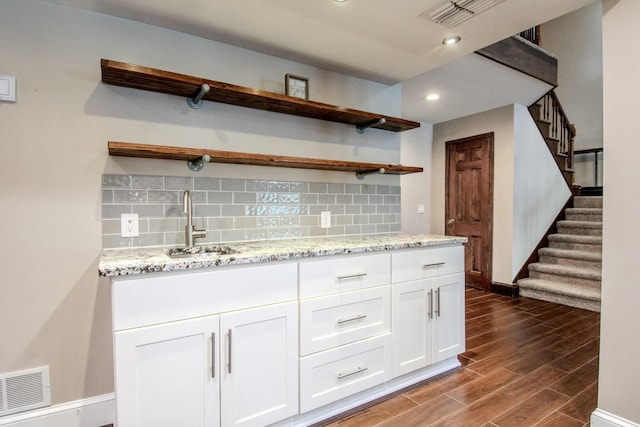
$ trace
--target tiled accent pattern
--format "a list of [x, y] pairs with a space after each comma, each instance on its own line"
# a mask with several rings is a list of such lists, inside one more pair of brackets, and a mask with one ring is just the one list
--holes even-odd
[[[354, 184], [214, 178], [127, 175], [103, 175], [102, 196], [103, 248], [184, 245], [184, 228], [186, 221], [182, 206], [183, 190], [190, 190], [193, 202], [194, 224], [198, 229], [206, 228], [208, 236], [197, 243], [209, 243], [307, 237], [371, 234], [400, 231], [400, 186], [368, 184]], [[138, 213], [140, 237], [120, 238], [120, 217], [121, 213]], [[320, 229], [320, 215], [321, 211], [330, 211], [332, 224], [330, 229]]]

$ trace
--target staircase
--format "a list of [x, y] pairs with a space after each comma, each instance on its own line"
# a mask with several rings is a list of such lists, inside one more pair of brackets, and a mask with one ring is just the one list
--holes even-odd
[[602, 244], [602, 197], [585, 197], [579, 196], [574, 198], [574, 208], [565, 209], [566, 220], [557, 222], [557, 233], [548, 236], [549, 246], [538, 250], [539, 262], [529, 264], [529, 278], [522, 279], [517, 282], [520, 296], [542, 300], [594, 311], [600, 311], [601, 262]]

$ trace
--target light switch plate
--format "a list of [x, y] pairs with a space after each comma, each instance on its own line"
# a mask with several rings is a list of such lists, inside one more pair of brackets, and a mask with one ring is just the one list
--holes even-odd
[[4, 101], [15, 102], [16, 100], [16, 81], [15, 76], [4, 75], [0, 75], [0, 101]]
[[321, 214], [321, 228], [331, 228], [331, 212], [329, 211], [322, 211]]

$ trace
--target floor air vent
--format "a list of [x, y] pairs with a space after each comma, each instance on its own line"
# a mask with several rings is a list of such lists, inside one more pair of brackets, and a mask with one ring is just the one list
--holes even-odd
[[503, 1], [504, 0], [451, 0], [433, 10], [425, 12], [420, 16], [429, 18], [435, 22], [451, 28], [455, 27], [468, 20], [478, 14]]
[[11, 414], [43, 407], [51, 405], [49, 371], [49, 366], [32, 369], [2, 374], [0, 374], [0, 417]]

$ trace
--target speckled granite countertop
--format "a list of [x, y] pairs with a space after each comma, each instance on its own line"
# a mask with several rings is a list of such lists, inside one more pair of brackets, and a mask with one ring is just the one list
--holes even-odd
[[372, 252], [398, 249], [436, 246], [466, 243], [467, 239], [463, 237], [445, 236], [422, 234], [391, 233], [375, 235], [310, 238], [240, 242], [216, 245], [203, 245], [203, 248], [212, 247], [220, 247], [234, 253], [203, 257], [196, 255], [173, 258], [167, 255], [168, 247], [155, 247], [108, 249], [103, 251], [99, 265], [99, 276], [122, 276], [158, 272], [176, 271], [183, 270], [288, 260], [344, 254]]

